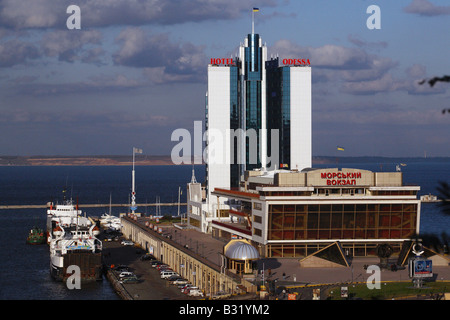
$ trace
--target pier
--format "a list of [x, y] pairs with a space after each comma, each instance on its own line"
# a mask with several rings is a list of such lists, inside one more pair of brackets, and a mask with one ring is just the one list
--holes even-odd
[[[9, 209], [33, 209], [48, 208], [48, 204], [43, 204], [41, 205], [0, 205], [0, 210]], [[111, 204], [107, 203], [109, 204], [78, 204], [79, 209], [80, 208], [107, 208], [111, 206], [112, 207], [124, 207], [126, 208], [130, 206], [130, 204]], [[141, 207], [146, 207], [167, 206], [185, 206], [188, 204], [184, 203], [180, 203], [176, 202], [177, 203], [146, 203], [136, 204], [136, 206]]]
[[[199, 233], [191, 229], [178, 229], [171, 226], [161, 226], [164, 232], [160, 233], [155, 231], [146, 226], [147, 218], [143, 218], [137, 217], [134, 219], [127, 217], [122, 217], [122, 230], [124, 237], [133, 241], [146, 251], [150, 253], [159, 260], [171, 266], [173, 270], [188, 280], [194, 285], [204, 292], [206, 296], [211, 296], [220, 291], [228, 293], [244, 292], [253, 293], [256, 291], [256, 287], [251, 283], [224, 268], [222, 252], [224, 244], [222, 241], [212, 238], [210, 235]], [[182, 239], [185, 239], [185, 244], [182, 243]]]

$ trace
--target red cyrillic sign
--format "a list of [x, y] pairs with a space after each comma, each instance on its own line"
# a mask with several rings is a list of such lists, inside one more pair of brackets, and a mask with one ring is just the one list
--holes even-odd
[[356, 185], [356, 179], [360, 179], [363, 177], [362, 176], [361, 172], [351, 172], [347, 173], [341, 172], [329, 172], [327, 173], [321, 173], [321, 178], [323, 179], [327, 179], [327, 185]]

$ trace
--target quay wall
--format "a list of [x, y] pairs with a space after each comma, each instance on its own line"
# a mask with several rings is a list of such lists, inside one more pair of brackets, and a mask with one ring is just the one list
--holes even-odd
[[256, 292], [256, 287], [251, 283], [245, 280], [233, 273], [204, 258], [196, 253], [168, 238], [166, 238], [154, 231], [147, 228], [142, 224], [128, 217], [122, 217], [122, 232], [125, 237], [140, 245], [144, 249], [151, 254], [164, 263], [169, 265], [176, 272], [196, 286], [206, 294], [214, 294], [220, 291], [232, 294], [242, 291], [251, 292]]

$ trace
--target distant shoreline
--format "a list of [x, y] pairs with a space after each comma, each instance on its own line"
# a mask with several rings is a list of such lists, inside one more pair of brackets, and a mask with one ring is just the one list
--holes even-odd
[[[57, 156], [0, 156], [0, 166], [132, 166], [132, 156], [116, 155], [94, 156]], [[356, 157], [328, 156], [313, 156], [313, 164], [321, 164], [348, 163], [400, 163], [425, 161], [446, 162], [450, 162], [450, 157], [380, 157], [360, 156]], [[143, 155], [136, 155], [135, 160], [135, 166], [175, 165], [172, 160], [170, 155], [165, 156]]]

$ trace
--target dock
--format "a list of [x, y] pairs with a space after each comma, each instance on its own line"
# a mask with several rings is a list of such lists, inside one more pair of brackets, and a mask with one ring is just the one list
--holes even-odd
[[[48, 208], [48, 204], [43, 204], [41, 205], [0, 205], [0, 210], [10, 209], [35, 209]], [[118, 207], [122, 207], [126, 208], [130, 206], [130, 204], [111, 204], [78, 204], [78, 208], [101, 208]], [[175, 202], [177, 203], [146, 203], [136, 204], [136, 206], [141, 207], [145, 207], [168, 206], [186, 206], [188, 203], [181, 203]]]

